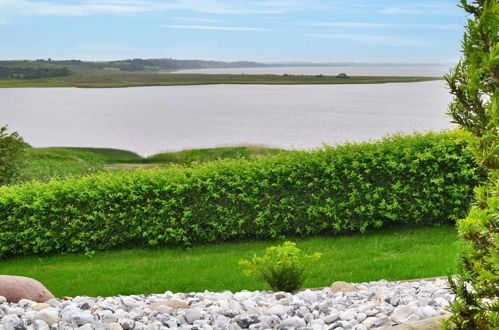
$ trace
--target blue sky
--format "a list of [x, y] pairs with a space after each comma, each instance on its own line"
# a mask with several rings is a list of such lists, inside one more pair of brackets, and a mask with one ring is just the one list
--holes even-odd
[[161, 58], [235, 60], [251, 60], [265, 62], [307, 61], [316, 62], [375, 62], [454, 63], [460, 56], [460, 44], [466, 19], [464, 11], [457, 7], [457, 0], [235, 0], [40, 0], [0, 0], [0, 59], [33, 59], [37, 58], [103, 60], [133, 58]]

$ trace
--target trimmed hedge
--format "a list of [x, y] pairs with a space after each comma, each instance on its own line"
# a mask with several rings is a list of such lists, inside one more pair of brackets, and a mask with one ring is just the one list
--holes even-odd
[[31, 183], [19, 187], [0, 187], [0, 256], [4, 256], [102, 250], [122, 246], [186, 245], [247, 238], [272, 238], [284, 235], [308, 235], [366, 230], [393, 224], [437, 225], [452, 222], [465, 215], [472, 200], [472, 192], [480, 178], [477, 166], [460, 133], [448, 133], [390, 137], [376, 143], [349, 144], [312, 151], [296, 151], [269, 158], [225, 160], [189, 167], [109, 172], [87, 177], [47, 183]]

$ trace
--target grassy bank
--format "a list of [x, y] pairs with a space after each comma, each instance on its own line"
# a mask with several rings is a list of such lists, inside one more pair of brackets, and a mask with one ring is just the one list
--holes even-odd
[[61, 148], [27, 148], [27, 162], [25, 167], [20, 170], [20, 175], [17, 181], [19, 183], [27, 182], [35, 180], [45, 182], [54, 179], [66, 179], [70, 177], [92, 174], [104, 170], [105, 159], [96, 153], [87, 151], [89, 149], [78, 149], [74, 150]]
[[104, 73], [100, 72], [87, 72], [75, 74], [65, 77], [58, 78], [58, 80], [45, 79], [39, 80], [0, 80], [0, 87], [71, 87], [94, 88], [129, 87], [148, 86], [171, 86], [194, 85], [223, 84], [276, 84], [283, 85], [306, 84], [369, 84], [392, 83], [415, 82], [437, 80], [441, 80], [441, 77], [413, 77], [383, 76], [354, 76], [347, 78], [337, 78], [334, 76], [306, 76], [296, 75], [292, 76], [274, 75], [245, 75], [223, 74], [163, 74], [143, 72], [125, 73], [127, 72], [115, 72], [109, 71]]
[[221, 159], [231, 159], [242, 158], [249, 159], [257, 157], [271, 157], [287, 151], [282, 149], [270, 148], [255, 146], [236, 146], [228, 147], [184, 150], [185, 151], [159, 153], [145, 158], [131, 151], [119, 149], [107, 148], [73, 147], [29, 148], [27, 154], [28, 161], [26, 167], [22, 169], [18, 183], [28, 182], [34, 180], [46, 182], [52, 179], [63, 179], [90, 174], [105, 170], [106, 164], [154, 164], [160, 166], [167, 166], [172, 164], [187, 165], [197, 162], [206, 162]]
[[169, 152], [156, 154], [143, 159], [142, 162], [149, 163], [185, 164], [190, 164], [194, 162], [203, 162], [212, 161], [220, 159], [231, 159], [242, 158], [249, 159], [262, 156], [263, 157], [271, 157], [287, 151], [282, 149], [253, 146], [236, 146], [234, 147], [222, 147], [216, 148], [194, 149], [175, 152]]
[[106, 148], [77, 147], [58, 147], [56, 148], [50, 148], [53, 150], [63, 150], [69, 153], [73, 152], [77, 153], [80, 152], [84, 152], [93, 154], [100, 159], [106, 163], [123, 162], [127, 162], [134, 163], [141, 162], [145, 159], [134, 152], [122, 149]]
[[[161, 293], [165, 291], [184, 292], [209, 290], [218, 291], [227, 289], [235, 291], [244, 289], [255, 290], [269, 289], [266, 285], [242, 274], [238, 261], [244, 258], [251, 258], [254, 253], [262, 254], [265, 248], [279, 242], [273, 241], [227, 243], [186, 249], [176, 248], [148, 249], [135, 249], [98, 252], [90, 259], [82, 254], [74, 254], [59, 256], [13, 258], [0, 262], [0, 273], [33, 277], [43, 282], [56, 296], [96, 295], [105, 296], [122, 294]], [[398, 280], [446, 275], [454, 272], [457, 257], [456, 232], [454, 227], [427, 228], [402, 228], [385, 230], [362, 235], [319, 237], [304, 239], [295, 239], [299, 247], [307, 253], [318, 251], [324, 255], [313, 267], [309, 279], [305, 282], [304, 287], [318, 287], [327, 286], [337, 280], [356, 282], [384, 279]]]

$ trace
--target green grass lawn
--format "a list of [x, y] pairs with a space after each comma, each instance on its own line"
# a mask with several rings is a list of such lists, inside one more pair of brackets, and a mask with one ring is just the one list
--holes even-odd
[[[7, 274], [33, 277], [41, 281], [57, 296], [74, 296], [78, 295], [105, 296], [120, 294], [161, 293], [167, 290], [175, 292], [237, 290], [256, 290], [269, 289], [267, 285], [244, 275], [238, 261], [244, 258], [250, 258], [255, 254], [262, 254], [267, 247], [281, 242], [276, 241], [240, 242], [189, 248], [134, 249], [98, 252], [90, 259], [82, 254], [39, 257], [20, 257], [0, 261], [0, 274]], [[311, 268], [311, 273], [304, 286], [312, 288], [326, 286], [337, 280], [356, 282], [385, 279], [390, 280], [397, 280], [439, 276], [455, 273], [455, 265], [457, 258], [457, 234], [454, 227], [426, 228], [389, 229], [362, 235], [361, 234], [300, 239], [293, 239], [304, 252], [309, 253], [317, 251], [323, 254], [321, 259]]]

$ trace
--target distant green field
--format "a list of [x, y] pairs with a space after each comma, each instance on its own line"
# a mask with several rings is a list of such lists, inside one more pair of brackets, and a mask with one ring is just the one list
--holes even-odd
[[442, 79], [437, 77], [372, 77], [362, 76], [346, 78], [337, 78], [333, 76], [324, 76], [320, 77], [312, 76], [293, 76], [271, 75], [244, 75], [222, 74], [168, 74], [146, 73], [123, 73], [118, 72], [114, 73], [90, 75], [75, 75], [64, 78], [64, 81], [77, 87], [122, 87], [145, 86], [164, 86], [187, 85], [224, 84], [370, 84], [425, 81]]
[[14, 80], [16, 79], [8, 80], [0, 80], [0, 88], [16, 88], [35, 87], [39, 88], [40, 87], [72, 87], [72, 85], [66, 82], [60, 81], [61, 80], [45, 79], [21, 80]]
[[369, 84], [392, 83], [415, 82], [439, 80], [443, 78], [437, 77], [409, 77], [387, 76], [354, 76], [347, 78], [337, 78], [334, 76], [302, 76], [296, 75], [292, 76], [274, 75], [245, 75], [223, 74], [164, 74], [141, 72], [128, 73], [116, 71], [107, 71], [101, 70], [96, 72], [89, 72], [77, 73], [70, 76], [58, 78], [58, 80], [40, 79], [42, 80], [0, 80], [0, 87], [70, 87], [93, 88], [129, 87], [150, 86], [171, 86], [194, 85], [221, 84], [277, 84], [281, 85], [306, 84]]

